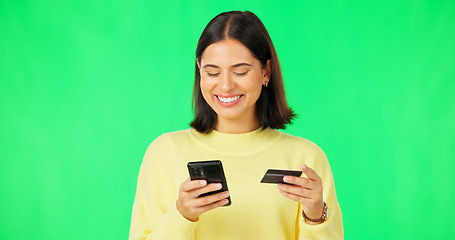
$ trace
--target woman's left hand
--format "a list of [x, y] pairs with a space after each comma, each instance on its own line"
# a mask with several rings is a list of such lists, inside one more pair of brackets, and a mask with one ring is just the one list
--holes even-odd
[[294, 185], [278, 184], [278, 188], [281, 194], [289, 198], [302, 204], [302, 208], [305, 213], [307, 217], [315, 219], [321, 218], [323, 214], [324, 203], [323, 200], [323, 188], [322, 181], [320, 177], [314, 170], [309, 167], [305, 165], [301, 165], [300, 167], [304, 174], [305, 173], [308, 178], [291, 176], [286, 176], [283, 178], [284, 182]]

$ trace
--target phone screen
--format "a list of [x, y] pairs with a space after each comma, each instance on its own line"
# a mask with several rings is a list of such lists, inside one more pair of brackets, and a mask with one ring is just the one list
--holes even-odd
[[[201, 197], [221, 192], [228, 191], [228, 188], [221, 161], [219, 160], [211, 160], [213, 161], [208, 161], [188, 162], [188, 168], [191, 180], [206, 180], [208, 184], [213, 183], [221, 183], [223, 187], [219, 190], [215, 191], [206, 193], [199, 196]], [[228, 203], [223, 206], [227, 206], [231, 205], [231, 200], [228, 196]]]

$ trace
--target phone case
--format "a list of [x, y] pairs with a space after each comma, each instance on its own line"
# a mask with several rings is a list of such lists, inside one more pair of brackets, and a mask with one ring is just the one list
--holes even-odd
[[[214, 194], [221, 192], [228, 191], [227, 183], [221, 161], [219, 160], [213, 160], [209, 161], [188, 162], [188, 169], [190, 176], [190, 180], [206, 180], [208, 184], [213, 183], [221, 183], [223, 187], [219, 190], [203, 194], [198, 197], [201, 197]], [[223, 206], [227, 206], [231, 205], [231, 200], [230, 196], [227, 198], [229, 202]]]

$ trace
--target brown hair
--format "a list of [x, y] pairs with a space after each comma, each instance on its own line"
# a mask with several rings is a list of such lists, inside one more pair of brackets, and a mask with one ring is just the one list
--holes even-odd
[[[274, 46], [266, 29], [260, 19], [254, 13], [247, 11], [231, 11], [222, 13], [218, 15], [210, 21], [202, 33], [197, 45], [196, 54], [197, 61], [200, 63], [203, 52], [210, 45], [219, 41], [227, 39], [235, 39], [241, 43], [250, 50], [255, 58], [258, 59], [264, 68], [267, 66], [267, 61], [270, 60], [271, 68], [271, 73], [270, 80], [267, 87], [263, 87], [260, 95], [256, 103], [256, 111], [257, 117], [262, 129], [268, 128], [279, 129], [285, 129], [286, 124], [291, 124], [296, 115], [293, 112], [289, 107], [286, 100], [281, 71], [277, 55]], [[215, 112], [208, 104], [203, 97], [200, 87], [200, 72], [196, 63], [195, 72], [195, 78], [193, 92], [193, 109], [195, 113], [195, 117], [190, 125], [199, 132], [204, 133], [210, 133], [215, 127], [217, 116]]]

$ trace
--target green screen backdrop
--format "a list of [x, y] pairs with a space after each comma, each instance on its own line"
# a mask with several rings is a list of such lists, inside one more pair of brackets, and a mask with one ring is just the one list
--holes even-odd
[[221, 12], [231, 10], [251, 10], [262, 19], [275, 44], [282, 66], [289, 103], [300, 116], [285, 132], [311, 139], [326, 152], [334, 175], [338, 199], [342, 208], [346, 239], [449, 239], [455, 237], [452, 217], [455, 213], [451, 202], [455, 197], [454, 176], [455, 162], [455, 2], [451, 0], [357, 1], [194, 1], [114, 1], [0, 0], [0, 239], [127, 239], [137, 176], [144, 152], [151, 141], [164, 132], [185, 129], [192, 118], [191, 96], [197, 40], [208, 21]]

